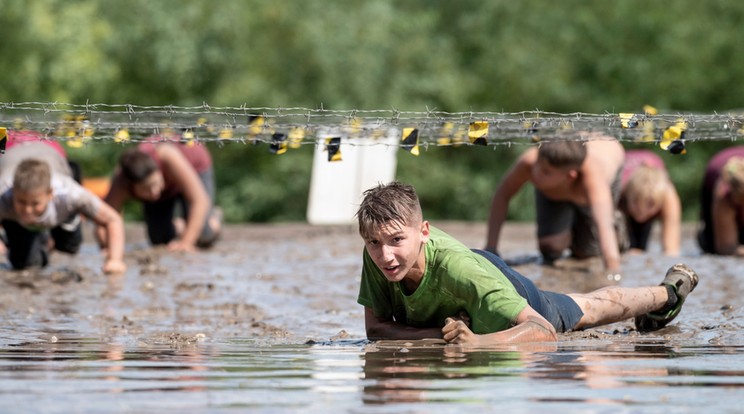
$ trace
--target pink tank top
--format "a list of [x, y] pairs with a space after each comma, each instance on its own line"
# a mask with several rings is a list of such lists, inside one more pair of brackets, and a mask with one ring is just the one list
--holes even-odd
[[156, 149], [157, 145], [163, 145], [167, 144], [174, 145], [184, 156], [191, 166], [192, 165], [197, 173], [201, 173], [210, 169], [212, 165], [211, 156], [207, 150], [202, 144], [194, 142], [193, 145], [188, 145], [175, 138], [171, 138], [163, 136], [153, 136], [138, 145], [138, 149], [144, 153], [150, 155], [157, 165], [164, 177], [165, 185], [161, 198], [169, 198], [181, 193], [184, 190], [178, 186], [174, 181], [174, 177], [168, 172], [163, 170], [163, 164], [157, 153]]
[[46, 139], [43, 135], [35, 131], [25, 130], [12, 130], [8, 132], [8, 141], [6, 144], [6, 149], [9, 149], [18, 144], [30, 142], [40, 142], [53, 148], [67, 160], [67, 156], [66, 152], [59, 142], [50, 139]]
[[622, 186], [624, 187], [633, 172], [639, 167], [643, 165], [654, 168], [657, 168], [666, 171], [664, 162], [659, 155], [649, 150], [637, 149], [639, 150], [626, 150], [625, 158], [621, 178]]

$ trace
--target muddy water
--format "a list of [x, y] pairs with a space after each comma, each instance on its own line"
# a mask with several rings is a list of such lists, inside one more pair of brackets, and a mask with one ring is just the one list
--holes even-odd
[[[486, 350], [467, 350], [433, 341], [364, 341], [362, 310], [356, 303], [361, 243], [351, 227], [316, 227], [293, 225], [231, 226], [216, 249], [191, 255], [171, 254], [146, 246], [139, 226], [128, 227], [128, 273], [117, 278], [100, 275], [101, 257], [89, 242], [78, 256], [54, 255], [52, 267], [39, 272], [0, 272], [0, 406], [3, 412], [160, 412], [170, 409], [211, 412], [459, 412], [470, 408], [533, 412], [540, 410], [583, 412], [683, 412], [688, 411], [739, 412], [744, 378], [744, 336], [741, 332], [742, 261], [736, 259], [700, 255], [691, 238], [692, 227], [686, 228], [682, 259], [665, 258], [654, 246], [648, 254], [624, 256], [622, 278], [608, 280], [597, 261], [564, 261], [551, 268], [535, 262], [534, 229], [528, 225], [509, 225], [505, 230], [502, 253], [543, 288], [566, 292], [584, 291], [611, 284], [634, 286], [659, 283], [666, 269], [678, 260], [690, 264], [701, 276], [700, 285], [687, 301], [680, 317], [670, 327], [652, 334], [638, 334], [630, 321], [562, 336], [557, 344]], [[434, 223], [473, 247], [480, 247], [486, 234], [483, 223]]]

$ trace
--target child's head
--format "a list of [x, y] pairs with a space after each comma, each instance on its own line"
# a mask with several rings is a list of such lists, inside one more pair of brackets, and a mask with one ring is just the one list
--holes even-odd
[[552, 166], [558, 168], [579, 169], [586, 158], [587, 149], [584, 141], [576, 139], [557, 139], [550, 141], [546, 141], [540, 144], [538, 151], [538, 160], [544, 160]]
[[26, 159], [19, 163], [14, 174], [13, 185], [13, 207], [21, 223], [32, 223], [37, 218], [43, 214], [52, 198], [51, 179], [51, 172], [48, 163], [42, 160], [34, 159]]
[[389, 281], [398, 282], [411, 275], [414, 269], [422, 275], [425, 268], [425, 256], [423, 246], [428, 241], [429, 233], [428, 222], [423, 220], [419, 200], [413, 187], [396, 182], [385, 185], [380, 185], [365, 191], [363, 200], [357, 212], [360, 234], [364, 240], [366, 250], [375, 264]]
[[664, 170], [644, 165], [640, 165], [631, 174], [623, 190], [623, 197], [625, 200], [627, 212], [633, 219], [640, 223], [645, 222], [655, 216], [661, 211], [665, 194], [671, 184], [667, 175]]
[[402, 226], [416, 226], [422, 221], [422, 213], [418, 197], [413, 187], [399, 182], [393, 182], [386, 185], [381, 184], [365, 191], [363, 200], [356, 214], [358, 219], [360, 236], [365, 239], [371, 234], [383, 226], [393, 225]]
[[147, 201], [153, 201], [159, 198], [164, 188], [164, 178], [155, 161], [150, 155], [135, 148], [131, 148], [123, 152], [118, 163], [122, 174], [130, 184], [132, 193], [136, 198]]
[[721, 176], [722, 180], [727, 184], [730, 190], [731, 197], [737, 202], [744, 202], [744, 157], [733, 157], [725, 163]]
[[541, 143], [538, 149], [537, 161], [532, 168], [531, 175], [533, 185], [540, 190], [550, 189], [559, 186], [567, 181], [576, 179], [582, 164], [586, 158], [587, 150], [584, 142], [579, 140], [563, 139], [558, 139], [553, 141], [548, 141]]

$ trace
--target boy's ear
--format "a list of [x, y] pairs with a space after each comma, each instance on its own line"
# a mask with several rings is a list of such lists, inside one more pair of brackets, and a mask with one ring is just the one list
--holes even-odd
[[423, 220], [421, 226], [421, 230], [422, 240], [424, 243], [428, 242], [429, 237], [430, 233], [429, 228], [429, 222], [425, 220]]

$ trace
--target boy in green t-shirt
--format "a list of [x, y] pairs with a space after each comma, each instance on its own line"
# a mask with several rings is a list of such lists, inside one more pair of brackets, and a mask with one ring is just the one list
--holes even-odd
[[495, 255], [485, 251], [471, 250], [424, 220], [418, 198], [413, 187], [395, 182], [367, 190], [357, 213], [360, 233], [365, 243], [362, 274], [358, 303], [364, 306], [366, 331], [369, 339], [409, 339], [442, 338], [449, 343], [483, 346], [505, 343], [556, 341], [556, 333], [613, 323], [634, 317], [637, 330], [644, 331], [660, 329], [677, 317], [687, 296], [698, 284], [698, 275], [683, 263], [670, 268], [660, 286], [631, 288], [611, 286], [585, 294], [562, 294], [538, 290], [532, 282], [509, 267]]

